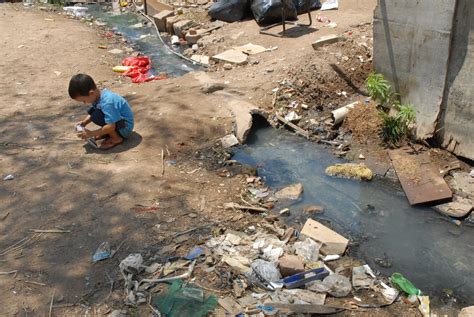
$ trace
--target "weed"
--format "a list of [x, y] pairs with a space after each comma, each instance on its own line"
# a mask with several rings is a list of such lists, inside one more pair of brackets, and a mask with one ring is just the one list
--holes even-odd
[[401, 105], [397, 104], [393, 106], [398, 112], [394, 117], [381, 110], [379, 115], [382, 117], [384, 124], [382, 130], [382, 134], [384, 141], [392, 143], [395, 146], [401, 139], [410, 135], [410, 130], [411, 126], [415, 123], [416, 119], [416, 114], [414, 109], [412, 105]]
[[375, 101], [377, 100], [383, 104], [388, 104], [393, 98], [392, 90], [391, 86], [387, 80], [386, 81], [382, 74], [378, 74], [374, 72], [369, 74], [366, 82], [368, 91], [370, 97]]

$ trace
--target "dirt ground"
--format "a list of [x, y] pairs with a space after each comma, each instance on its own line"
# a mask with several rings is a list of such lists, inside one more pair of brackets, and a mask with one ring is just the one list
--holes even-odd
[[[0, 4], [0, 63], [4, 75], [0, 81], [0, 176], [14, 175], [14, 180], [0, 182], [0, 271], [17, 273], [0, 275], [0, 316], [47, 315], [54, 295], [54, 313], [60, 315], [92, 313], [103, 314], [123, 306], [122, 280], [118, 268], [120, 261], [131, 253], [162, 257], [185, 254], [193, 245], [203, 243], [212, 234], [231, 228], [239, 230], [262, 221], [261, 217], [222, 209], [223, 203], [238, 200], [246, 185], [246, 176], [220, 177], [218, 160], [226, 159], [216, 153], [218, 139], [232, 131], [232, 113], [227, 105], [230, 99], [246, 100], [269, 111], [273, 96], [272, 89], [279, 87], [282, 80], [297, 77], [300, 71], [296, 66], [305, 63], [317, 65], [318, 76], [332, 82], [336, 77], [345, 82], [337, 87], [347, 87], [348, 98], [337, 91], [322, 92], [307, 102], [322, 112], [348, 102], [361, 84], [362, 75], [370, 71], [369, 64], [355, 64], [363, 49], [354, 39], [314, 53], [311, 43], [321, 36], [337, 32], [350, 36], [367, 32], [376, 0], [348, 0], [341, 4], [340, 10], [323, 13], [339, 24], [335, 31], [315, 22], [315, 30], [284, 39], [260, 35], [253, 20], [229, 25], [214, 34], [226, 40], [209, 45], [205, 50], [219, 52], [225, 48], [250, 42], [268, 47], [279, 46], [276, 50], [252, 57], [256, 62], [227, 71], [218, 66], [205, 73], [191, 73], [179, 78], [136, 85], [110, 71], [119, 58], [100, 49], [99, 45], [120, 46], [120, 39], [104, 37], [103, 30], [61, 15], [9, 4]], [[89, 73], [101, 87], [110, 88], [129, 100], [136, 117], [135, 132], [127, 142], [107, 152], [92, 150], [74, 137], [74, 124], [85, 115], [85, 107], [69, 99], [67, 92], [68, 79], [77, 72]], [[116, 252], [112, 259], [92, 264], [91, 257], [98, 245], [106, 240]], [[227, 94], [204, 94], [200, 87], [212, 81], [225, 82]], [[405, 315], [417, 315], [417, 309], [396, 306], [392, 311], [378, 313], [392, 316], [402, 309]], [[305, 78], [300, 84], [302, 91], [312, 89], [312, 78]], [[64, 233], [34, 233], [34, 229], [51, 229], [68, 231]], [[337, 102], [325, 108], [325, 101], [334, 97]], [[339, 62], [338, 51], [349, 58]], [[225, 283], [205, 287], [222, 288]], [[334, 67], [326, 62], [331, 56]]]

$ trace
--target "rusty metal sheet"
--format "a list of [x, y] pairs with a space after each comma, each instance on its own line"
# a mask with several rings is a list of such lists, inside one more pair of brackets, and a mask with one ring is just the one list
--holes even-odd
[[450, 189], [437, 168], [433, 165], [427, 152], [419, 152], [415, 153], [413, 149], [408, 147], [404, 147], [396, 150], [389, 151], [389, 155], [395, 170], [410, 204], [412, 205], [445, 200], [453, 197]]

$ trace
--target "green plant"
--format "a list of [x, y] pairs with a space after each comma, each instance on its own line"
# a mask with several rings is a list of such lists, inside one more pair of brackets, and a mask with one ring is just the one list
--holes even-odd
[[386, 142], [390, 142], [395, 145], [403, 138], [410, 135], [410, 127], [415, 123], [416, 119], [416, 114], [413, 106], [409, 104], [403, 105], [397, 103], [393, 106], [398, 112], [394, 117], [382, 110], [380, 112], [380, 116], [382, 117], [384, 124], [382, 130], [382, 136]]
[[378, 101], [377, 100], [383, 104], [389, 104], [393, 97], [391, 85], [389, 83], [382, 74], [377, 73], [373, 72], [369, 74], [366, 82], [369, 95], [374, 101]]

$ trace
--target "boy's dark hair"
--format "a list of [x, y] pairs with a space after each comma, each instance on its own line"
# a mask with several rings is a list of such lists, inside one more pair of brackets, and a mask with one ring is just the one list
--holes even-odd
[[97, 88], [95, 83], [91, 76], [90, 76], [86, 74], [75, 74], [71, 79], [69, 85], [68, 91], [71, 98], [74, 99], [79, 96], [88, 96], [89, 92], [89, 91], [94, 90]]

